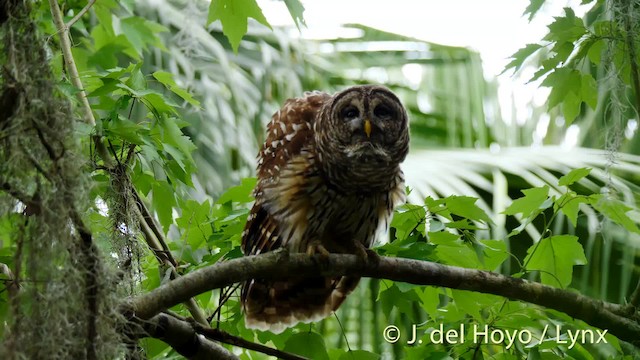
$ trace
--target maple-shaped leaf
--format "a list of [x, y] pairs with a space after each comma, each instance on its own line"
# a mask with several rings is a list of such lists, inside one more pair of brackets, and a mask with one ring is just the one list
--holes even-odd
[[247, 33], [248, 25], [248, 18], [252, 18], [264, 25], [271, 28], [258, 5], [255, 0], [213, 0], [210, 5], [207, 22], [209, 24], [217, 20], [220, 20], [224, 34], [228, 39], [234, 51], [238, 51], [239, 44], [243, 36]]

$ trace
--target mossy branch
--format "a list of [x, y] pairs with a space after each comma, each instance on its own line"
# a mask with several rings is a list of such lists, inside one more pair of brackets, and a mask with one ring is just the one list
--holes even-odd
[[640, 346], [640, 324], [624, 314], [624, 309], [620, 305], [608, 303], [585, 296], [574, 291], [560, 289], [521, 279], [505, 276], [491, 272], [443, 265], [427, 261], [401, 258], [380, 257], [378, 261], [364, 261], [353, 255], [331, 254], [326, 261], [304, 254], [289, 254], [283, 250], [262, 255], [245, 257], [217, 263], [211, 266], [195, 271], [131, 300], [127, 311], [142, 319], [148, 319], [156, 315], [161, 311], [184, 301], [189, 298], [210, 290], [224, 287], [253, 278], [261, 278], [273, 280], [290, 278], [292, 273], [298, 276], [338, 276], [342, 275], [359, 276], [394, 280], [420, 285], [430, 285], [492, 294], [527, 302], [566, 313], [591, 325], [607, 331], [621, 339]]

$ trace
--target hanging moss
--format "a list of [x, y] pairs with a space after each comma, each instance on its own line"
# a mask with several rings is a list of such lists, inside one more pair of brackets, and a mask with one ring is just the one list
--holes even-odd
[[115, 358], [124, 350], [117, 332], [116, 297], [112, 290], [112, 272], [103, 263], [91, 232], [82, 217], [89, 205], [88, 194], [87, 160], [81, 155], [79, 140], [74, 132], [75, 117], [68, 100], [58, 92], [51, 73], [43, 39], [30, 16], [29, 2], [10, 1], [3, 3], [0, 16], [4, 66], [0, 94], [0, 184], [7, 195], [0, 197], [0, 218], [10, 218], [12, 232], [10, 242], [15, 245], [15, 255], [11, 262], [18, 291], [9, 297], [10, 307], [9, 323], [4, 326], [0, 358], [71, 359]]

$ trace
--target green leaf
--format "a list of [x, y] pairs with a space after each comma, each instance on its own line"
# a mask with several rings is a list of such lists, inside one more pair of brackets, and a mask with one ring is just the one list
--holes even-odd
[[482, 221], [486, 223], [492, 223], [492, 221], [485, 211], [480, 208], [475, 204], [478, 199], [476, 198], [465, 196], [450, 196], [445, 199], [446, 205], [449, 211], [454, 214], [468, 219], [478, 221]]
[[147, 84], [143, 74], [141, 73], [142, 61], [131, 67], [130, 73], [131, 73], [129, 79], [124, 83], [132, 89], [136, 91], [143, 91], [147, 89]]
[[575, 192], [569, 191], [556, 200], [555, 204], [557, 209], [563, 212], [574, 226], [578, 225], [577, 224], [577, 219], [579, 208], [580, 203], [585, 203], [589, 200], [582, 196], [577, 196]]
[[200, 106], [200, 102], [195, 99], [185, 90], [179, 87], [175, 82], [171, 73], [162, 71], [155, 71], [152, 75], [161, 83], [171, 91], [192, 105], [197, 107]]
[[581, 38], [587, 31], [581, 18], [576, 17], [574, 12], [571, 8], [567, 7], [565, 9], [565, 16], [561, 17], [555, 17], [555, 20], [552, 24], [548, 25], [549, 33], [545, 36], [544, 40], [572, 43]]
[[567, 124], [571, 124], [580, 113], [581, 109], [581, 105], [582, 101], [576, 94], [572, 92], [566, 93], [562, 102], [562, 107], [563, 115]]
[[188, 136], [184, 135], [179, 126], [178, 119], [174, 118], [169, 118], [158, 121], [157, 125], [153, 128], [151, 133], [154, 137], [156, 141], [159, 141], [159, 148], [162, 148], [175, 159], [183, 171], [194, 165], [191, 153], [196, 147]]
[[207, 199], [201, 203], [194, 200], [188, 200], [185, 202], [181, 202], [180, 206], [181, 212], [181, 216], [175, 219], [175, 223], [180, 230], [182, 237], [182, 242], [186, 245], [190, 245], [192, 249], [202, 248], [202, 242], [206, 241], [212, 233], [212, 228], [210, 224], [211, 210], [211, 205]]
[[572, 184], [587, 176], [591, 171], [591, 168], [578, 168], [572, 170], [567, 174], [561, 177], [558, 182], [558, 185], [563, 186], [567, 186]]
[[89, 56], [88, 60], [88, 64], [98, 66], [103, 69], [107, 69], [112, 68], [117, 66], [118, 62], [117, 55], [127, 48], [126, 42], [119, 42], [117, 43], [110, 43], [100, 48]]
[[251, 17], [267, 27], [271, 28], [255, 0], [213, 0], [210, 5], [208, 14], [207, 25], [217, 20], [221, 21], [224, 35], [228, 38], [234, 52], [238, 51], [240, 41], [247, 31], [248, 18]]
[[463, 312], [467, 313], [477, 320], [482, 321], [484, 320], [483, 312], [484, 312], [493, 305], [500, 302], [501, 298], [499, 296], [487, 294], [482, 294], [474, 292], [459, 290], [455, 289], [451, 289], [451, 294], [457, 308]]
[[230, 188], [218, 198], [217, 203], [220, 204], [224, 204], [228, 202], [241, 203], [245, 203], [252, 202], [254, 199], [252, 195], [253, 190], [257, 183], [257, 178], [243, 178], [240, 185], [236, 186]]
[[428, 233], [428, 237], [430, 242], [437, 245], [449, 245], [455, 243], [459, 238], [460, 240], [460, 235], [454, 234], [448, 231], [440, 231], [438, 232], [432, 232]]
[[502, 73], [506, 72], [509, 68], [515, 68], [514, 71], [517, 72], [523, 65], [525, 60], [535, 52], [543, 46], [536, 44], [527, 44], [525, 47], [520, 49], [514, 53], [511, 57], [513, 59], [510, 63], [506, 65]]
[[421, 306], [427, 313], [433, 317], [435, 317], [438, 310], [438, 306], [440, 303], [440, 298], [439, 296], [440, 292], [438, 288], [430, 286], [425, 286], [420, 288], [414, 289], [419, 298]]
[[596, 65], [599, 65], [601, 60], [602, 54], [605, 47], [605, 42], [601, 40], [599, 40], [594, 42], [587, 52], [587, 56], [592, 63]]
[[527, 218], [538, 211], [547, 199], [549, 191], [549, 187], [545, 185], [546, 186], [522, 190], [524, 196], [513, 201], [512, 203], [503, 213], [507, 215], [514, 215], [518, 213], [522, 214], [523, 218]]
[[329, 360], [324, 340], [320, 334], [313, 332], [306, 332], [294, 334], [288, 338], [285, 344], [284, 351], [293, 353], [307, 357], [310, 359]]
[[159, 113], [166, 113], [176, 115], [178, 114], [175, 108], [177, 105], [172, 103], [165, 98], [161, 95], [153, 92], [149, 92], [141, 96], [140, 98], [145, 105], [153, 112]]
[[173, 221], [172, 216], [173, 207], [175, 203], [174, 191], [168, 183], [164, 182], [158, 182], [153, 184], [152, 189], [153, 192], [152, 197], [152, 202], [153, 208], [156, 212], [159, 220], [165, 232], [167, 232]]
[[440, 199], [436, 200], [429, 196], [425, 198], [425, 204], [429, 213], [440, 215], [452, 221], [450, 212], [447, 208], [445, 203], [445, 199]]
[[377, 298], [381, 305], [382, 310], [384, 314], [389, 314], [396, 307], [400, 312], [408, 315], [413, 313], [414, 305], [420, 300], [415, 290], [420, 290], [419, 286], [412, 289], [404, 289], [408, 291], [402, 292], [395, 283], [389, 280], [381, 280], [379, 292]]
[[523, 14], [524, 15], [525, 15], [529, 14], [528, 19], [528, 21], [531, 21], [542, 6], [544, 4], [545, 0], [530, 0], [530, 2]]
[[507, 250], [505, 241], [501, 240], [493, 240], [489, 239], [487, 240], [479, 240], [479, 244], [483, 245], [482, 250], [482, 257], [480, 262], [483, 264], [482, 268], [486, 270], [493, 271], [497, 269], [509, 256]]
[[411, 204], [403, 204], [397, 208], [391, 223], [391, 226], [396, 230], [395, 234], [397, 239], [406, 240], [412, 233], [415, 230], [424, 235], [426, 231], [425, 222], [426, 224], [426, 209], [422, 206]]
[[598, 96], [597, 83], [591, 74], [587, 73], [582, 75], [581, 88], [581, 94], [582, 100], [594, 110], [596, 109], [597, 105]]
[[[484, 229], [473, 224], [470, 220], [466, 219], [456, 221], [448, 222], [442, 226], [449, 228], [464, 230], [479, 230]], [[438, 228], [430, 227], [430, 231], [438, 231], [442, 228]], [[437, 222], [440, 224], [442, 223]]]
[[288, 10], [298, 29], [300, 30], [300, 25], [307, 26], [304, 20], [303, 13], [305, 9], [301, 2], [298, 0], [284, 0]]
[[[423, 242], [414, 242], [405, 248], [400, 248], [397, 252], [396, 256], [398, 257], [414, 259], [421, 260], [429, 260], [434, 250], [434, 245]], [[387, 244], [392, 246], [392, 244]]]
[[430, 240], [434, 241], [434, 243], [438, 244], [435, 251], [435, 255], [438, 261], [446, 264], [468, 268], [480, 268], [481, 266], [475, 250], [470, 245], [459, 240], [459, 236], [454, 234], [444, 235], [449, 233], [444, 231], [430, 235]]
[[541, 61], [542, 68], [537, 71], [534, 75], [529, 81], [530, 82], [534, 81], [540, 78], [553, 70], [555, 70], [558, 65], [565, 62], [574, 50], [574, 47], [572, 43], [562, 42], [558, 43], [552, 48], [551, 53], [554, 54], [551, 58], [548, 58]]
[[133, 16], [127, 18], [121, 19], [120, 24], [123, 34], [125, 35], [136, 51], [138, 55], [142, 56], [143, 51], [148, 49], [151, 46], [166, 50], [166, 48], [163, 43], [157, 35], [160, 32], [167, 31], [167, 29], [159, 24], [150, 21], [140, 17]]
[[131, 143], [139, 145], [143, 144], [142, 133], [146, 131], [144, 127], [118, 115], [111, 120], [107, 119], [103, 119], [102, 124], [104, 134], [108, 136], [111, 140], [116, 139], [121, 139]]
[[597, 21], [592, 24], [594, 34], [600, 39], [618, 35], [622, 35], [622, 31], [621, 26], [617, 21], [609, 20], [600, 20], [602, 21]]
[[525, 260], [525, 268], [529, 271], [539, 270], [542, 283], [558, 287], [566, 288], [571, 282], [572, 278], [573, 266], [586, 264], [587, 262], [582, 245], [578, 241], [578, 237], [571, 235], [557, 235], [551, 237], [542, 239], [539, 243], [531, 246], [528, 251]]
[[592, 196], [590, 201], [592, 206], [598, 211], [614, 222], [622, 226], [627, 230], [634, 233], [640, 234], [640, 229], [637, 225], [627, 214], [629, 212], [633, 209], [619, 200], [606, 196], [598, 195], [596, 196]]
[[117, 85], [121, 82], [115, 79], [105, 77], [100, 79], [103, 85], [98, 87], [89, 94], [88, 97], [96, 97], [100, 96], [109, 95], [118, 89]]
[[582, 79], [581, 73], [575, 69], [563, 68], [557, 68], [550, 74], [545, 79], [541, 84], [542, 86], [551, 87], [551, 91], [548, 102], [548, 108], [551, 109], [562, 102], [569, 93], [576, 95], [580, 93], [582, 87], [581, 83]]

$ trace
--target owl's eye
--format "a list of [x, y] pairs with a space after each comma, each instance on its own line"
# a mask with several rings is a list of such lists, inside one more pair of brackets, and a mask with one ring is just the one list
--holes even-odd
[[341, 112], [342, 117], [346, 119], [352, 119], [357, 117], [359, 113], [358, 109], [356, 107], [352, 106], [347, 106], [349, 107], [344, 108]]
[[374, 114], [376, 117], [383, 118], [388, 118], [392, 116], [393, 114], [393, 110], [387, 106], [385, 105], [378, 105], [374, 110]]

